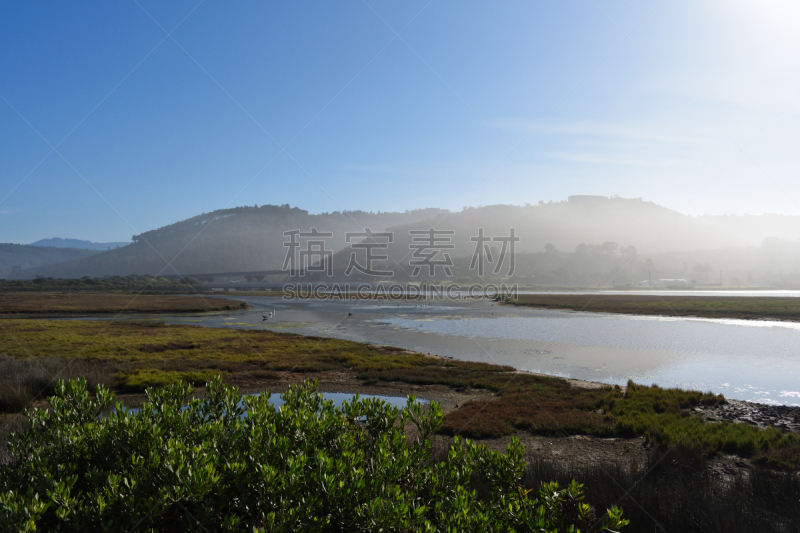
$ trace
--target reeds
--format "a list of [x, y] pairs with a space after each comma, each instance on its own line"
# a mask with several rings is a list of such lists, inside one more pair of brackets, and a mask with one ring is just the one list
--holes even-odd
[[0, 354], [0, 412], [19, 413], [36, 400], [45, 398], [53, 394], [58, 379], [85, 378], [92, 392], [98, 384], [111, 388], [116, 385], [113, 374], [115, 369], [112, 365], [85, 360], [71, 360], [55, 357], [30, 358], [20, 359]]
[[623, 530], [627, 533], [662, 532], [702, 533], [800, 532], [800, 476], [796, 473], [759, 468], [729, 468], [723, 475], [711, 469], [703, 454], [677, 450], [669, 453], [655, 452], [645, 464], [624, 465], [617, 463], [579, 464], [565, 460], [556, 460], [530, 456], [523, 483], [530, 488], [538, 487], [542, 482], [556, 481], [563, 486], [573, 478], [584, 484], [587, 502], [596, 509], [604, 509], [616, 504], [622, 507], [631, 524]]

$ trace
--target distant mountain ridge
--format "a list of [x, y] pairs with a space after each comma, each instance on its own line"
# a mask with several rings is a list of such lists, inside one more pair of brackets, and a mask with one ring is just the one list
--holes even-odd
[[458, 212], [436, 209], [378, 213], [353, 211], [313, 214], [297, 207], [270, 205], [219, 210], [203, 214], [134, 236], [130, 245], [100, 252], [90, 257], [79, 257], [58, 263], [30, 268], [18, 274], [19, 278], [32, 278], [37, 275], [68, 278], [90, 276], [141, 274], [192, 274], [270, 270], [281, 270], [287, 252], [285, 232], [291, 230], [329, 232], [334, 236], [325, 240], [327, 249], [346, 261], [350, 244], [345, 241], [346, 232], [362, 232], [366, 227], [374, 231], [394, 231], [394, 241], [386, 251], [393, 260], [408, 263], [411, 240], [408, 231], [431, 228], [453, 231], [451, 257], [471, 256], [479, 227], [489, 236], [507, 236], [511, 227], [519, 239], [516, 252], [540, 252], [550, 243], [559, 251], [572, 252], [582, 243], [597, 245], [612, 241], [623, 247], [634, 246], [640, 255], [665, 254], [756, 247], [777, 232], [779, 237], [792, 240], [800, 236], [800, 216], [758, 216], [702, 217], [688, 216], [648, 201], [615, 197], [573, 196], [567, 201], [520, 206], [502, 205], [468, 208]]
[[128, 242], [110, 242], [102, 243], [85, 240], [54, 237], [56, 238], [42, 239], [31, 244], [28, 246], [65, 248], [70, 248], [101, 251], [111, 249], [128, 245]]

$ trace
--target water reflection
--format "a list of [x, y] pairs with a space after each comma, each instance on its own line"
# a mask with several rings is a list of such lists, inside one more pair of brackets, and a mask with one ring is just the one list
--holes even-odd
[[[361, 400], [373, 399], [377, 398], [387, 403], [396, 408], [401, 409], [406, 407], [408, 398], [404, 397], [373, 395], [358, 395]], [[324, 400], [333, 400], [335, 408], [341, 408], [343, 401], [353, 401], [354, 395], [350, 393], [340, 393], [320, 392]], [[278, 410], [284, 403], [283, 398], [277, 393], [271, 395], [268, 402]], [[126, 411], [133, 413], [138, 413], [141, 408], [130, 408]], [[428, 400], [417, 398], [417, 401], [422, 404], [427, 404]], [[244, 407], [244, 398], [238, 403], [239, 407]], [[114, 412], [116, 408], [111, 408], [108, 412]], [[101, 417], [108, 416], [108, 413], [103, 413]]]
[[[408, 398], [404, 397], [385, 396], [377, 395], [359, 395], [360, 400], [375, 399], [379, 399], [387, 403], [396, 408], [401, 409], [406, 407]], [[352, 393], [340, 393], [320, 392], [324, 400], [333, 400], [335, 408], [341, 408], [343, 401], [351, 402], [354, 397]], [[268, 400], [277, 410], [285, 403], [279, 394], [272, 394]], [[427, 400], [417, 398], [418, 403], [427, 404]], [[240, 408], [244, 406], [243, 399], [239, 404]]]

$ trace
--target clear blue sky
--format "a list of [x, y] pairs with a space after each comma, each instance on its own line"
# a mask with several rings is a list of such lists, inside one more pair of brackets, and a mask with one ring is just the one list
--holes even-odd
[[642, 197], [688, 214], [773, 212], [800, 214], [800, 115], [799, 8], [789, 1], [584, 1], [502, 2], [426, 1], [256, 2], [119, 0], [111, 2], [6, 2], [0, 10], [0, 138], [0, 241], [25, 243], [52, 236], [115, 241], [213, 209], [241, 205], [290, 203], [316, 213], [344, 209], [397, 210], [562, 200], [572, 193]]

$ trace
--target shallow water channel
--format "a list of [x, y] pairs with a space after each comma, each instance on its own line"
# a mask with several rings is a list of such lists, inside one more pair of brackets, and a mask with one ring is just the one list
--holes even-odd
[[[408, 398], [404, 397], [373, 395], [359, 395], [360, 400], [375, 399], [379, 399], [398, 409], [405, 408], [407, 405]], [[336, 408], [341, 408], [343, 401], [352, 401], [354, 395], [350, 393], [339, 393], [321, 392], [322, 397], [326, 400], [332, 400]], [[273, 393], [270, 397], [269, 401], [276, 409], [280, 409], [284, 402], [279, 393]], [[425, 404], [429, 401], [417, 397], [417, 402]], [[239, 403], [243, 407], [243, 401]]]
[[[714, 391], [731, 398], [777, 404], [800, 405], [800, 323], [765, 321], [658, 317], [548, 310], [498, 305], [486, 300], [415, 303], [400, 301], [285, 301], [279, 298], [239, 296], [254, 309], [207, 316], [171, 316], [170, 322], [219, 327], [273, 330], [383, 344], [465, 360], [508, 365], [521, 369], [566, 377], [623, 385], [629, 378], [638, 382]], [[275, 309], [275, 315], [264, 322], [261, 314]]]

